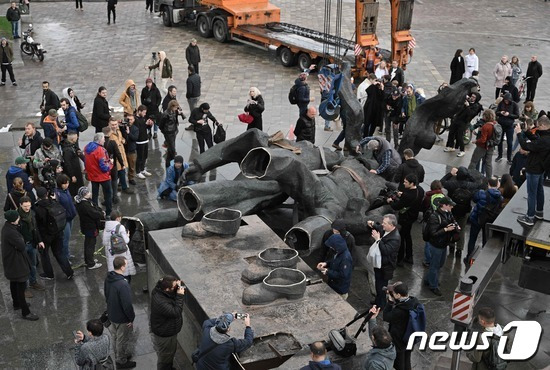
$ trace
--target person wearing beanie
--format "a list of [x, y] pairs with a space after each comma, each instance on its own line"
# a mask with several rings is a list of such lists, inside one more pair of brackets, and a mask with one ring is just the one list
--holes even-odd
[[167, 198], [173, 201], [177, 201], [178, 182], [184, 171], [189, 168], [189, 164], [185, 162], [182, 156], [178, 155], [170, 162], [170, 166], [166, 169], [166, 176], [163, 182], [159, 185], [157, 198], [158, 200], [162, 199]]
[[16, 80], [14, 74], [12, 65], [13, 57], [13, 51], [11, 46], [6, 38], [2, 36], [0, 43], [0, 55], [1, 71], [2, 75], [1, 79], [0, 86], [4, 86], [6, 81], [6, 72], [8, 72], [13, 86], [17, 86]]
[[192, 358], [196, 365], [196, 370], [221, 369], [230, 369], [230, 358], [232, 353], [240, 353], [252, 346], [254, 337], [254, 333], [251, 327], [249, 314], [245, 314], [244, 321], [245, 328], [244, 335], [244, 339], [237, 339], [230, 336], [230, 325], [234, 320], [235, 314], [231, 313], [225, 313], [217, 318], [207, 320], [203, 322], [202, 329], [202, 336], [198, 350], [192, 353]]
[[212, 130], [209, 124], [209, 120], [212, 121], [213, 126], [217, 127], [219, 124], [215, 117], [214, 117], [210, 111], [210, 105], [205, 102], [200, 105], [199, 107], [194, 109], [191, 113], [189, 119], [189, 123], [193, 124], [194, 130], [196, 134], [200, 153], [203, 153], [205, 150], [205, 142], [210, 149], [213, 145], [212, 136]]
[[345, 300], [347, 299], [351, 281], [351, 276], [353, 265], [353, 261], [344, 239], [340, 234], [334, 234], [324, 244], [335, 251], [335, 256], [331, 260], [324, 262], [320, 262], [316, 265], [318, 270], [328, 277], [328, 285]]
[[322, 239], [320, 261], [327, 261], [331, 260], [334, 256], [334, 250], [326, 246], [325, 243], [332, 235], [339, 234], [345, 239], [349, 251], [352, 256], [355, 248], [355, 238], [351, 233], [346, 230], [346, 225], [344, 219], [335, 219], [331, 225], [331, 229], [327, 230], [324, 234]]
[[15, 210], [10, 210], [4, 213], [6, 221], [2, 229], [1, 236], [1, 240], [2, 262], [6, 279], [10, 281], [10, 289], [13, 302], [13, 310], [22, 310], [22, 315], [23, 319], [34, 321], [38, 320], [38, 316], [30, 312], [29, 305], [26, 301], [25, 294], [26, 283], [29, 278], [30, 272], [30, 264], [26, 252], [26, 247], [24, 239], [19, 230], [19, 224], [20, 218], [19, 213]]
[[80, 230], [85, 237], [84, 244], [84, 260], [87, 268], [91, 270], [96, 269], [103, 265], [100, 263], [95, 263], [94, 256], [96, 246], [96, 242], [102, 220], [105, 220], [105, 215], [102, 209], [97, 205], [92, 202], [92, 194], [87, 187], [83, 186], [79, 188], [78, 193], [74, 198], [80, 222]]

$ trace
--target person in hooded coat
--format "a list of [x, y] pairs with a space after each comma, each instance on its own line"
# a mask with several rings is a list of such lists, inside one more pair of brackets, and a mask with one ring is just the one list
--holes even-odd
[[456, 49], [455, 55], [450, 64], [451, 76], [449, 84], [453, 84], [463, 78], [464, 74], [466, 70], [465, 65], [463, 54], [463, 49]]
[[68, 87], [63, 90], [63, 96], [69, 100], [70, 105], [80, 112], [84, 107], [87, 103], [81, 103], [79, 99], [75, 94], [74, 90], [72, 88]]
[[129, 114], [134, 115], [139, 107], [140, 103], [139, 93], [133, 80], [129, 79], [125, 83], [125, 88], [120, 97], [119, 100], [120, 105], [123, 107], [125, 114]]
[[[159, 107], [162, 101], [162, 97], [160, 91], [156, 85], [151, 78], [146, 78], [146, 86], [142, 89], [141, 94], [141, 102], [147, 109], [147, 118], [154, 120], [154, 137], [152, 138], [157, 138], [158, 126], [157, 122], [160, 120], [160, 116]], [[139, 111], [138, 114], [139, 117]]]
[[328, 261], [318, 263], [316, 268], [328, 277], [328, 285], [335, 291], [342, 296], [344, 300], [347, 298], [351, 282], [351, 277], [353, 266], [353, 261], [345, 240], [340, 234], [334, 234], [325, 243], [326, 246], [333, 249], [336, 253], [332, 259]]
[[400, 164], [395, 173], [394, 182], [398, 183], [398, 189], [402, 192], [404, 188], [403, 181], [408, 174], [415, 174], [418, 180], [418, 184], [424, 182], [425, 171], [423, 167], [414, 156], [414, 152], [410, 149], [405, 149], [403, 152], [404, 161]]
[[159, 72], [161, 76], [162, 82], [162, 90], [165, 95], [168, 92], [166, 87], [168, 80], [173, 81], [173, 69], [170, 60], [166, 57], [166, 53], [163, 51], [158, 52], [159, 57], [159, 61], [155, 64], [148, 67], [149, 71], [151, 71], [155, 69], [159, 69]]

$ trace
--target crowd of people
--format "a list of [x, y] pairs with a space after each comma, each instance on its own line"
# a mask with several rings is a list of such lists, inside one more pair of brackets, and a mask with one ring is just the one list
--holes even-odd
[[[120, 203], [122, 194], [134, 194], [132, 186], [152, 175], [147, 169], [149, 141], [158, 138], [159, 128], [164, 140], [166, 174], [157, 191], [157, 199], [177, 200], [177, 187], [188, 183], [184, 178], [188, 164], [175, 150], [180, 121], [187, 119], [177, 98], [177, 87], [169, 84], [173, 79], [172, 64], [164, 51], [159, 51], [157, 62], [145, 67], [149, 72], [158, 70], [162, 83], [158, 88], [155, 76], [147, 78], [141, 91], [135, 81], [128, 79], [118, 101], [123, 108], [124, 119], [117, 118], [108, 103], [106, 87], [99, 87], [93, 105], [91, 124], [95, 130], [93, 140], [81, 148], [79, 136], [88, 126], [82, 111], [85, 105], [71, 88], [64, 89], [61, 100], [46, 80], [42, 84], [40, 132], [34, 122], [28, 122], [18, 144], [22, 151], [6, 174], [7, 195], [4, 208], [6, 222], [2, 230], [2, 253], [5, 275], [9, 281], [14, 310], [20, 310], [24, 319], [34, 321], [40, 319], [30, 309], [31, 290], [42, 291], [47, 288], [38, 279], [49, 281], [55, 279], [50, 257], [50, 250], [68, 280], [73, 280], [74, 273], [69, 245], [75, 218], [84, 237], [83, 255], [85, 267], [91, 271], [103, 266], [95, 259], [98, 235], [105, 252], [108, 273], [105, 283], [106, 310], [111, 336], [104, 334], [105, 321], [93, 319], [86, 323], [86, 333], [76, 331], [75, 363], [84, 368], [112, 362], [109, 355], [112, 340], [117, 368], [134, 368], [136, 364], [128, 347], [135, 317], [130, 283], [137, 270], [128, 247], [129, 233], [121, 222], [123, 214], [113, 207]], [[463, 108], [452, 118], [445, 153], [459, 150], [458, 157], [465, 156], [464, 132], [471, 121], [482, 113], [475, 131], [475, 147], [469, 167], [454, 168], [442, 178], [431, 182], [429, 192], [421, 187], [426, 173], [411, 149], [405, 149], [402, 156], [396, 151], [408, 119], [426, 98], [423, 90], [406, 81], [404, 72], [395, 61], [390, 65], [382, 60], [357, 88], [357, 98], [363, 105], [363, 137], [356, 152], [371, 151], [378, 165], [370, 171], [398, 184], [398, 190], [384, 199], [397, 215], [385, 214], [381, 223], [370, 221], [365, 226], [374, 240], [369, 257], [374, 285], [369, 332], [374, 346], [367, 358], [364, 369], [410, 369], [410, 354], [403, 339], [409, 317], [407, 312], [418, 307], [418, 300], [410, 295], [408, 285], [400, 282], [386, 290], [397, 268], [414, 262], [412, 228], [422, 213], [424, 248], [425, 283], [435, 296], [441, 296], [440, 276], [448, 254], [453, 254], [469, 266], [480, 231], [485, 245], [485, 224], [494, 221], [523, 182], [527, 181], [528, 211], [517, 220], [528, 227], [543, 217], [544, 193], [542, 186], [545, 174], [549, 172], [550, 122], [545, 112], [536, 110], [533, 102], [542, 67], [534, 55], [527, 69], [527, 100], [520, 112], [518, 84], [522, 71], [519, 59], [503, 57], [494, 70], [497, 102], [485, 111], [480, 103], [479, 86], [466, 97]], [[173, 276], [165, 276], [154, 287], [151, 303], [151, 331], [160, 369], [172, 369], [178, 334], [182, 329], [184, 283]], [[228, 333], [237, 313], [224, 313], [203, 323], [201, 341], [194, 360], [198, 369], [223, 368], [232, 353], [242, 351], [251, 346], [254, 335], [248, 314], [244, 316], [244, 339], [234, 339]], [[326, 278], [329, 286], [345, 300], [349, 295], [356, 241], [341, 219], [335, 221], [323, 239], [324, 252], [316, 267]], [[207, 102], [201, 102], [200, 52], [196, 40], [192, 39], [186, 50], [188, 64], [185, 96], [189, 107], [189, 130], [194, 130], [201, 154], [213, 146], [213, 133], [220, 125]], [[317, 111], [307, 83], [308, 69], [296, 78], [293, 92], [299, 115], [294, 131], [297, 141], [307, 140], [315, 145]], [[472, 47], [464, 58], [459, 48], [451, 63], [451, 84], [463, 78], [478, 79], [479, 60]], [[241, 120], [247, 124], [247, 129], [263, 129], [264, 100], [259, 88], [251, 87]], [[310, 345], [312, 360], [304, 369], [339, 368], [327, 358], [325, 344], [317, 342]], [[11, 63], [13, 53], [6, 39], [1, 40], [2, 86], [9, 71], [12, 84], [16, 85]], [[510, 173], [498, 178], [492, 175], [493, 150], [498, 149], [497, 163], [503, 159], [505, 135]], [[494, 311], [484, 308], [479, 315], [486, 328], [495, 326]], [[342, 114], [343, 131], [331, 145], [340, 152], [346, 125]], [[374, 321], [380, 311], [390, 326], [388, 330]], [[108, 7], [114, 23], [116, 0], [109, 0]], [[474, 361], [483, 361], [477, 353], [469, 357]], [[466, 244], [465, 231], [469, 222], [469, 238]], [[326, 120], [324, 130], [333, 131]], [[43, 273], [38, 272], [38, 255]], [[474, 169], [486, 177], [476, 176]], [[98, 197], [102, 188], [103, 202]]]

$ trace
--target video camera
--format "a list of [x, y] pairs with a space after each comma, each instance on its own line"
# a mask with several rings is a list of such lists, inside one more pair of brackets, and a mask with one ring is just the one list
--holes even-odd
[[52, 160], [54, 159], [45, 162], [41, 172], [43, 177], [42, 186], [48, 190], [48, 194], [52, 194], [55, 189], [57, 185], [56, 179], [57, 173], [57, 169], [60, 164], [58, 160]]

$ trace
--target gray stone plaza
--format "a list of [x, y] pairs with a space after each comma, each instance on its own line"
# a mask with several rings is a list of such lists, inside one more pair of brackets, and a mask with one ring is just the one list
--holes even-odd
[[[108, 92], [107, 99], [112, 107], [120, 107], [118, 100], [127, 79], [134, 80], [139, 91], [145, 85], [152, 52], [165, 51], [174, 68], [174, 84], [178, 89], [178, 98], [187, 117], [189, 112], [185, 97], [185, 81], [187, 77], [185, 50], [191, 38], [197, 38], [201, 53], [202, 102], [209, 102], [212, 114], [227, 128], [228, 137], [235, 137], [247, 128], [237, 118], [246, 104], [248, 89], [254, 85], [262, 92], [266, 108], [263, 115], [264, 131], [271, 134], [281, 130], [286, 135], [298, 117], [298, 109], [288, 103], [287, 94], [299, 72], [297, 67], [284, 68], [274, 54], [233, 42], [221, 44], [212, 39], [203, 39], [190, 27], [164, 27], [157, 14], [146, 12], [144, 1], [121, 1], [117, 6], [117, 24], [107, 25], [106, 2], [84, 2], [84, 11], [75, 11], [73, 2], [33, 2], [31, 6], [35, 38], [48, 51], [43, 62], [21, 54], [18, 40], [14, 44], [14, 70], [18, 85], [0, 87], [0, 128], [12, 124], [11, 131], [0, 134], [0, 172], [3, 176], [21, 152], [17, 145], [26, 121], [38, 123], [42, 81], [49, 80], [51, 89], [61, 97], [63, 88], [71, 87], [82, 102], [88, 103], [82, 112], [89, 114], [99, 86], [105, 86]], [[435, 96], [438, 87], [450, 77], [449, 65], [456, 49], [475, 47], [480, 60], [480, 82], [483, 107], [488, 107], [493, 101], [494, 91], [492, 70], [502, 55], [518, 55], [525, 74], [530, 55], [536, 55], [546, 71], [538, 83], [535, 105], [538, 110], [550, 111], [550, 34], [548, 24], [550, 4], [541, 0], [504, 1], [500, 0], [416, 0], [411, 31], [417, 41], [414, 56], [405, 73], [405, 80], [425, 90], [427, 97]], [[0, 368], [73, 369], [72, 330], [83, 330], [87, 320], [98, 317], [105, 309], [103, 285], [107, 269], [103, 267], [97, 270], [75, 269], [74, 281], [66, 281], [56, 264], [56, 280], [44, 282], [46, 291], [33, 291], [34, 297], [29, 299], [32, 311], [41, 317], [37, 322], [22, 321], [19, 313], [13, 311], [8, 281], [2, 275], [0, 285]], [[515, 320], [536, 320], [546, 329], [550, 328], [550, 296], [517, 287], [521, 260], [514, 258], [498, 268], [479, 304], [494, 306], [498, 323], [506, 323]], [[451, 254], [442, 270], [441, 283], [442, 297], [436, 297], [421, 283], [426, 270], [420, 263], [424, 245], [419, 222], [413, 229], [415, 265], [398, 268], [394, 280], [408, 281], [412, 294], [425, 304], [428, 317], [428, 332], [451, 331], [450, 312], [453, 291], [464, 272], [464, 264]], [[150, 141], [148, 169], [154, 175], [144, 180], [136, 179], [135, 194], [122, 194], [118, 208], [124, 216], [176, 207], [174, 202], [157, 199], [157, 186], [165, 174], [161, 133], [158, 138]], [[142, 290], [147, 284], [146, 268], [142, 267], [132, 281], [136, 314], [135, 360], [139, 369], [152, 369], [157, 365], [149, 331], [149, 295]], [[430, 151], [422, 150], [417, 157], [427, 172], [422, 187], [427, 190], [431, 181], [442, 177], [453, 167], [468, 166], [474, 145], [468, 144], [464, 158], [443, 151], [445, 141], [440, 141]], [[324, 1], [271, 0], [281, 8], [282, 21], [318, 30], [323, 30]], [[348, 303], [359, 313], [369, 309], [371, 297], [366, 287], [365, 270], [355, 269]], [[550, 334], [545, 330], [536, 355], [527, 362], [509, 364], [508, 369], [542, 369], [550, 365]], [[414, 351], [412, 359], [414, 369], [449, 368], [451, 353]], [[182, 130], [187, 121], [181, 125], [176, 142], [177, 151], [187, 162], [199, 154], [194, 132]], [[390, 10], [388, 1], [381, 1], [377, 31], [382, 47], [389, 48]], [[83, 257], [83, 237], [75, 220], [70, 247], [74, 265], [80, 265]], [[317, 121], [317, 145], [330, 147], [342, 128], [333, 123], [333, 132], [324, 131], [321, 117]], [[343, 38], [352, 38], [354, 23], [354, 0], [344, 0]], [[234, 178], [240, 170], [233, 162], [206, 175], [206, 181]], [[320, 100], [315, 73], [308, 80], [317, 104]], [[504, 161], [494, 164], [494, 175], [507, 174], [509, 166]], [[191, 364], [179, 352], [175, 362], [181, 370], [191, 368]], [[93, 138], [93, 127], [80, 136], [81, 148]], [[0, 200], [7, 196], [4, 182], [0, 189]], [[242, 331], [239, 325], [232, 333], [240, 337]], [[363, 334], [359, 340], [369, 342], [368, 335]], [[462, 368], [467, 369], [468, 364], [463, 355]], [[281, 220], [282, 225], [290, 224], [290, 220]], [[236, 307], [235, 311], [244, 311], [245, 307]]]

